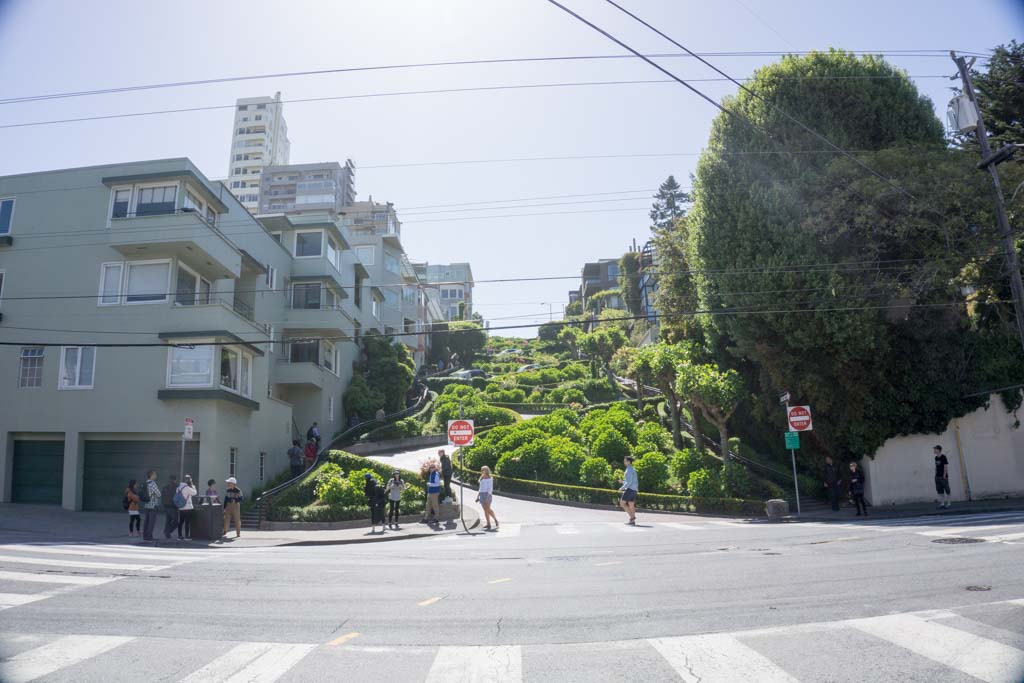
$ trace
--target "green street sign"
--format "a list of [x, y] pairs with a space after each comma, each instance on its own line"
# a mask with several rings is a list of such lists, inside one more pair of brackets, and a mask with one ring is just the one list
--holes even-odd
[[799, 432], [790, 431], [785, 433], [785, 445], [787, 449], [800, 449]]

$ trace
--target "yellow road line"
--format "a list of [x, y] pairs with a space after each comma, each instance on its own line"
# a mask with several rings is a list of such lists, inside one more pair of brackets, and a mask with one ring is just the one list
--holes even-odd
[[342, 645], [360, 636], [362, 634], [358, 632], [351, 632], [346, 634], [331, 641], [327, 644], [335, 646]]
[[600, 567], [616, 565], [618, 565], [622, 564], [622, 561], [609, 561], [607, 562], [595, 563], [595, 566]]
[[513, 579], [509, 578], [499, 578], [501, 579], [497, 579], [489, 581], [488, 583], [492, 585], [494, 584], [498, 584], [511, 581]]
[[443, 599], [440, 597], [433, 597], [422, 601], [418, 603], [418, 606], [428, 606], [434, 604]]

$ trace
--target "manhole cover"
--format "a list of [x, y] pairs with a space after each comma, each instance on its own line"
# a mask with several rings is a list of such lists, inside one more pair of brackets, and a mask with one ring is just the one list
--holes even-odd
[[979, 543], [984, 542], [985, 539], [968, 537], [946, 537], [933, 540], [932, 543], [949, 544], [960, 544]]
[[965, 588], [967, 591], [982, 592], [990, 591], [992, 586], [978, 585], [972, 585]]

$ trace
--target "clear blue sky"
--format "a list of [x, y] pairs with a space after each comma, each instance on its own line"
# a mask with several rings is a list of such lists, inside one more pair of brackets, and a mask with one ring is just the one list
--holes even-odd
[[[404, 220], [403, 242], [413, 260], [470, 261], [477, 279], [578, 275], [584, 261], [618, 256], [648, 235], [649, 196], [669, 173], [686, 185], [716, 110], [678, 84], [658, 83], [400, 96], [285, 105], [294, 163], [354, 159], [359, 197], [393, 201]], [[620, 54], [624, 51], [543, 0], [376, 0], [263, 2], [0, 0], [0, 72], [6, 97], [238, 75], [433, 61], [574, 55]], [[1024, 4], [1019, 0], [841, 0], [622, 0], [626, 6], [695, 51], [776, 51], [842, 48], [863, 51], [955, 49], [980, 52], [1024, 34]], [[0, 106], [0, 124], [169, 108], [231, 104], [236, 98], [281, 92], [284, 99], [484, 86], [664, 78], [638, 59], [431, 68], [273, 79]], [[226, 176], [233, 112], [226, 110], [0, 130], [0, 174], [165, 157], [188, 156], [213, 179]], [[546, 321], [549, 301], [561, 306], [574, 282], [562, 281], [478, 285], [477, 309], [495, 325]], [[564, 0], [567, 4], [645, 53], [676, 50], [600, 0]], [[893, 58], [943, 112], [954, 67], [948, 58]], [[531, 157], [666, 153], [680, 156], [370, 168], [394, 164]], [[425, 206], [560, 195], [623, 192], [628, 194], [487, 204], [498, 209], [432, 213]], [[722, 57], [711, 60], [734, 76], [745, 77], [778, 57]], [[662, 63], [686, 79], [716, 76], [691, 59], [666, 59]], [[696, 83], [716, 100], [735, 90], [729, 83]], [[602, 202], [531, 206], [591, 200]]]

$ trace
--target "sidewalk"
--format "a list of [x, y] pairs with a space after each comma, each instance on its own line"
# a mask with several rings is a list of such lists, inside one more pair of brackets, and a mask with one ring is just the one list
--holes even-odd
[[[142, 539], [127, 535], [127, 514], [115, 513], [68, 511], [56, 506], [20, 504], [0, 504], [0, 542], [90, 543], [138, 545]], [[242, 548], [305, 545], [340, 545], [398, 540], [459, 533], [463, 531], [461, 522], [448, 522], [436, 527], [415, 523], [404, 525], [398, 530], [371, 533], [368, 519], [364, 528], [312, 531], [299, 530], [277, 531], [243, 530], [241, 538], [235, 539], [233, 531], [221, 542], [167, 540], [162, 538], [163, 521], [161, 516], [157, 526], [157, 546], [187, 548]], [[466, 526], [471, 529], [479, 525], [479, 515], [475, 509], [469, 508], [465, 511]]]
[[[900, 505], [868, 508], [868, 519], [895, 519], [924, 516], [939, 516], [1024, 511], [1024, 498], [1010, 498], [972, 501], [953, 502], [949, 509], [936, 509], [936, 503], [916, 503]], [[783, 519], [788, 522], [797, 523], [803, 521], [826, 522], [830, 521], [845, 522], [858, 519], [855, 514], [855, 508], [844, 506], [837, 513], [828, 509], [798, 516], [793, 514]]]

